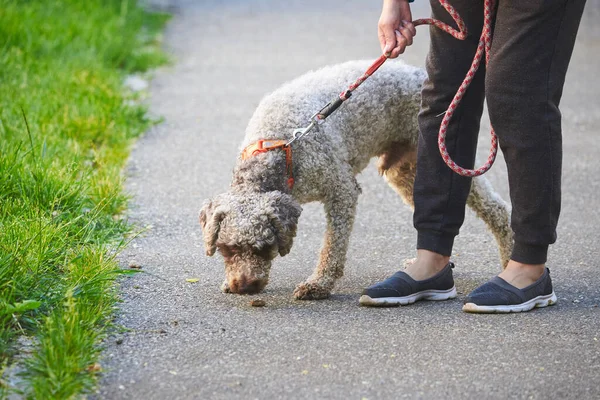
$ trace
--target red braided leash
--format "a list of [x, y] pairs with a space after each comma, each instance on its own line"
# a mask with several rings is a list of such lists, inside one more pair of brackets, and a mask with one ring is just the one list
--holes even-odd
[[[441, 123], [438, 138], [438, 146], [443, 159], [448, 166], [459, 175], [472, 177], [481, 175], [490, 169], [496, 158], [498, 144], [496, 134], [492, 128], [491, 133], [491, 149], [487, 160], [483, 166], [474, 170], [461, 167], [452, 160], [446, 147], [445, 140], [448, 127], [454, 113], [472, 81], [479, 67], [484, 51], [486, 56], [485, 62], [487, 66], [491, 47], [492, 17], [494, 6], [494, 0], [485, 0], [484, 7], [484, 25], [473, 61], [469, 70], [448, 108]], [[420, 19], [413, 21], [413, 26], [426, 25], [433, 25], [448, 33], [457, 39], [464, 40], [467, 36], [466, 25], [460, 16], [447, 0], [439, 0], [440, 3], [452, 17], [459, 29], [459, 31], [442, 22], [431, 18]], [[341, 103], [349, 98], [354, 90], [359, 86], [370, 76], [388, 59], [383, 54], [370, 66], [368, 70], [343, 92], [339, 96]], [[326, 118], [329, 114], [325, 115], [318, 113], [316, 117], [321, 120]]]

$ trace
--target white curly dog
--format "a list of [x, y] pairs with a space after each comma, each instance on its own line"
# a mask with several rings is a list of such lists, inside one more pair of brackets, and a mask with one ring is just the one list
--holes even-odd
[[[297, 299], [323, 299], [329, 296], [337, 280], [342, 276], [360, 188], [355, 178], [368, 164], [372, 157], [379, 157], [379, 172], [409, 206], [413, 206], [412, 188], [414, 180], [418, 134], [417, 115], [419, 110], [422, 84], [426, 77], [424, 70], [395, 61], [385, 64], [357, 90], [354, 95], [313, 132], [291, 145], [291, 164], [282, 148], [264, 152], [248, 158], [239, 157], [234, 172], [230, 190], [204, 203], [200, 216], [207, 255], [213, 255], [218, 248], [224, 259], [227, 276], [222, 291], [243, 294], [259, 293], [268, 282], [272, 260], [278, 255], [284, 256], [290, 251], [303, 203], [322, 201], [326, 213], [327, 227], [318, 265], [310, 277], [295, 288], [294, 295]], [[290, 140], [293, 129], [305, 126], [312, 115], [367, 69], [371, 63], [364, 61], [352, 61], [310, 72], [284, 85], [262, 100], [248, 124], [241, 151], [261, 140]], [[512, 231], [509, 225], [509, 206], [494, 192], [487, 179], [480, 177], [473, 180], [468, 205], [485, 222], [497, 241], [502, 265], [506, 265], [512, 249]], [[293, 188], [289, 184], [290, 174], [294, 176]]]

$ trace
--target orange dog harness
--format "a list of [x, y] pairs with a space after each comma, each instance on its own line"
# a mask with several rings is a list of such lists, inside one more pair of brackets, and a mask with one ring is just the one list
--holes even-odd
[[249, 145], [242, 151], [241, 156], [242, 160], [246, 160], [261, 153], [265, 153], [272, 150], [281, 149], [285, 151], [286, 157], [286, 169], [288, 174], [288, 178], [287, 182], [290, 189], [292, 189], [294, 184], [292, 160], [292, 152], [291, 147], [286, 140], [265, 140], [261, 139], [254, 143]]

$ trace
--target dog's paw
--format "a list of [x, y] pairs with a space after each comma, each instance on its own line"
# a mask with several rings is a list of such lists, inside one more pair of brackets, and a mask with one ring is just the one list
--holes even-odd
[[331, 290], [323, 286], [316, 282], [304, 282], [296, 287], [294, 294], [295, 299], [300, 300], [317, 300], [329, 298]]
[[228, 283], [226, 279], [221, 286], [220, 288], [223, 293], [231, 293], [231, 291]]

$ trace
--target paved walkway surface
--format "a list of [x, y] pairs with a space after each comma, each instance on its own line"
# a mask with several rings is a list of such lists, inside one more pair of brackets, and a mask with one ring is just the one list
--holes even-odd
[[[159, 72], [151, 85], [151, 111], [166, 120], [138, 142], [130, 160], [128, 187], [133, 196], [132, 219], [147, 231], [122, 255], [123, 264], [138, 263], [145, 272], [122, 282], [123, 300], [117, 322], [127, 329], [109, 338], [102, 363], [105, 372], [97, 397], [109, 399], [195, 399], [270, 398], [385, 399], [409, 398], [520, 399], [600, 399], [600, 284], [599, 271], [600, 119], [600, 30], [595, 22], [600, 18], [600, 5], [589, 1], [562, 101], [565, 150], [563, 208], [558, 243], [552, 247], [550, 264], [559, 301], [555, 307], [520, 315], [469, 315], [461, 312], [461, 300], [472, 289], [499, 271], [494, 242], [482, 223], [469, 214], [455, 248], [454, 260], [459, 299], [440, 303], [421, 303], [406, 308], [372, 309], [358, 307], [360, 289], [391, 274], [415, 253], [411, 213], [370, 167], [359, 178], [363, 189], [345, 275], [328, 301], [299, 302], [292, 299], [293, 288], [313, 271], [325, 225], [321, 205], [307, 205], [300, 220], [298, 236], [291, 254], [275, 261], [271, 282], [261, 297], [268, 302], [265, 308], [250, 308], [249, 297], [223, 294], [218, 289], [224, 277], [221, 259], [204, 257], [198, 215], [202, 200], [226, 190], [244, 127], [261, 97], [287, 80], [324, 65], [359, 58], [374, 59], [379, 55], [375, 29], [381, 3], [355, 0], [225, 1], [169, 0], [175, 16], [166, 33], [166, 47], [175, 57], [174, 65]], [[404, 61], [422, 66], [427, 48], [427, 29], [421, 28]], [[507, 199], [506, 168], [501, 159], [488, 176]], [[415, 17], [429, 15], [423, 1], [414, 6]], [[479, 159], [485, 158], [489, 144], [482, 138]], [[199, 278], [197, 283], [187, 283], [186, 278]]]

